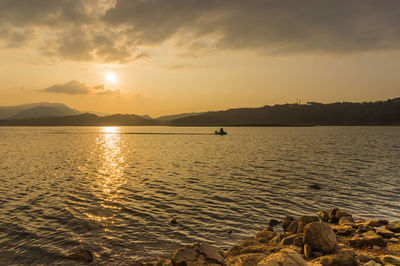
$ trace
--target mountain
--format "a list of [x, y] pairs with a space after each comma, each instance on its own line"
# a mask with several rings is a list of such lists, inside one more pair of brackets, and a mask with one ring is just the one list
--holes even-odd
[[350, 125], [400, 125], [400, 97], [384, 101], [356, 103], [346, 102], [341, 102], [326, 104], [311, 102], [304, 104], [288, 104], [269, 106], [265, 106], [258, 108], [239, 108], [223, 111], [200, 113], [188, 113], [161, 117], [157, 119], [130, 114], [118, 114], [102, 116], [88, 113], [64, 116], [64, 114], [70, 112], [74, 113], [79, 112], [61, 104], [54, 104], [44, 103], [48, 106], [38, 106], [26, 105], [14, 107], [0, 107], [0, 115], [10, 118], [0, 120], [0, 126], [151, 126], [160, 125], [183, 126], [279, 126]]
[[302, 125], [400, 125], [400, 98], [396, 98], [385, 101], [356, 103], [342, 102], [327, 104], [312, 102], [303, 105], [297, 104], [286, 104], [282, 105], [266, 106], [258, 108], [246, 108], [230, 109], [225, 111], [209, 112], [198, 115], [194, 115], [172, 120], [170, 124], [176, 126], [255, 126]]
[[60, 103], [52, 103], [42, 102], [40, 103], [26, 104], [14, 106], [6, 106], [0, 107], [0, 119], [19, 119], [40, 117], [51, 116], [61, 116], [76, 115], [81, 113], [79, 110], [72, 109], [65, 105]]
[[14, 119], [0, 120], [0, 126], [148, 126], [159, 125], [162, 123], [160, 121], [152, 119], [146, 119], [137, 115], [127, 114], [117, 114], [106, 116], [98, 116], [93, 114], [85, 113], [77, 115], [57, 117], [57, 116], [44, 117], [40, 117], [24, 119]]
[[157, 120], [164, 121], [170, 121], [178, 119], [183, 118], [190, 116], [193, 116], [198, 115], [203, 113], [198, 112], [194, 112], [192, 113], [184, 113], [172, 115], [169, 115], [158, 117]]

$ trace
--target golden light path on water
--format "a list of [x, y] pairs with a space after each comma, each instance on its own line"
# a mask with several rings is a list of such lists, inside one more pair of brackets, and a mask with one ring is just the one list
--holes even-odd
[[123, 140], [120, 134], [121, 129], [118, 127], [101, 127], [99, 136], [96, 140], [96, 144], [98, 145], [99, 156], [98, 158], [102, 161], [101, 166], [97, 171], [97, 177], [96, 184], [97, 188], [94, 193], [97, 193], [96, 197], [102, 200], [100, 204], [101, 210], [95, 214], [86, 214], [89, 218], [103, 224], [104, 226], [110, 223], [114, 223], [113, 219], [117, 212], [121, 208], [118, 201], [118, 196], [120, 192], [119, 188], [127, 182], [124, 176], [124, 172], [126, 159], [122, 151], [123, 145]]

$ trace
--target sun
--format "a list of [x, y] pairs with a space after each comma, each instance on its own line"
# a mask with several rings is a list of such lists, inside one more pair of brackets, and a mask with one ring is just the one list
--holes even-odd
[[106, 72], [105, 77], [106, 81], [111, 84], [115, 84], [116, 83], [118, 79], [116, 74], [113, 72]]

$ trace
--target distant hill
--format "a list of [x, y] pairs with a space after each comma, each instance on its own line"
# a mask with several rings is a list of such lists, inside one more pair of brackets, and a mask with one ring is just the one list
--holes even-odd
[[178, 119], [183, 118], [190, 116], [193, 116], [203, 114], [199, 112], [194, 112], [192, 113], [184, 113], [172, 115], [169, 115], [158, 117], [157, 120], [164, 121], [170, 121]]
[[[383, 101], [358, 103], [342, 102], [327, 104], [312, 102], [305, 104], [287, 104], [261, 107], [257, 108], [239, 108], [213, 112], [200, 113], [188, 113], [161, 117], [155, 120], [148, 116], [140, 116], [132, 114], [118, 114], [102, 116], [88, 113], [75, 114], [80, 111], [71, 109], [63, 104], [47, 104], [47, 106], [38, 106], [26, 105], [14, 107], [0, 107], [0, 117], [10, 117], [6, 119], [0, 119], [0, 126], [124, 126], [152, 126], [159, 125], [182, 126], [293, 126], [336, 125], [400, 125], [400, 97]], [[63, 115], [72, 111], [73, 115]]]
[[99, 116], [92, 114], [87, 113], [71, 116], [67, 116], [59, 117], [55, 116], [51, 117], [41, 117], [25, 119], [14, 119], [0, 120], [0, 126], [148, 126], [159, 125], [162, 123], [160, 121], [152, 119], [146, 119], [142, 117], [135, 115], [121, 114], [117, 114], [106, 116]]
[[266, 106], [258, 108], [246, 108], [230, 109], [225, 111], [209, 112], [198, 115], [194, 115], [169, 121], [171, 125], [180, 126], [254, 126], [301, 125], [400, 125], [400, 98], [396, 98], [385, 101], [356, 103], [341, 102], [328, 104], [324, 104], [313, 102], [301, 105], [297, 104], [286, 104], [282, 105]]
[[14, 106], [6, 106], [0, 107], [0, 119], [20, 119], [40, 117], [53, 116], [67, 116], [80, 114], [81, 112], [77, 110], [70, 108], [64, 104], [58, 103], [51, 103], [44, 102], [40, 103], [26, 104]]

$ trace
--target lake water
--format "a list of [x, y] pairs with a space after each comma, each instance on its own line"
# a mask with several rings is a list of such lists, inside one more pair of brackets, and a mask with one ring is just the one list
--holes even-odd
[[[400, 127], [369, 127], [227, 128], [228, 136], [217, 136], [210, 134], [215, 128], [197, 127], [0, 127], [0, 264], [18, 263], [71, 264], [63, 257], [77, 247], [87, 248], [93, 251], [96, 263], [125, 264], [167, 256], [179, 246], [196, 242], [207, 242], [226, 248], [264, 227], [268, 218], [309, 214], [336, 206], [349, 211], [358, 218], [386, 218], [392, 220], [400, 220]], [[322, 184], [323, 190], [310, 190], [309, 185], [315, 183]], [[172, 134], [132, 134], [128, 133], [176, 133]], [[178, 224], [169, 224], [172, 218], [177, 218]]]

